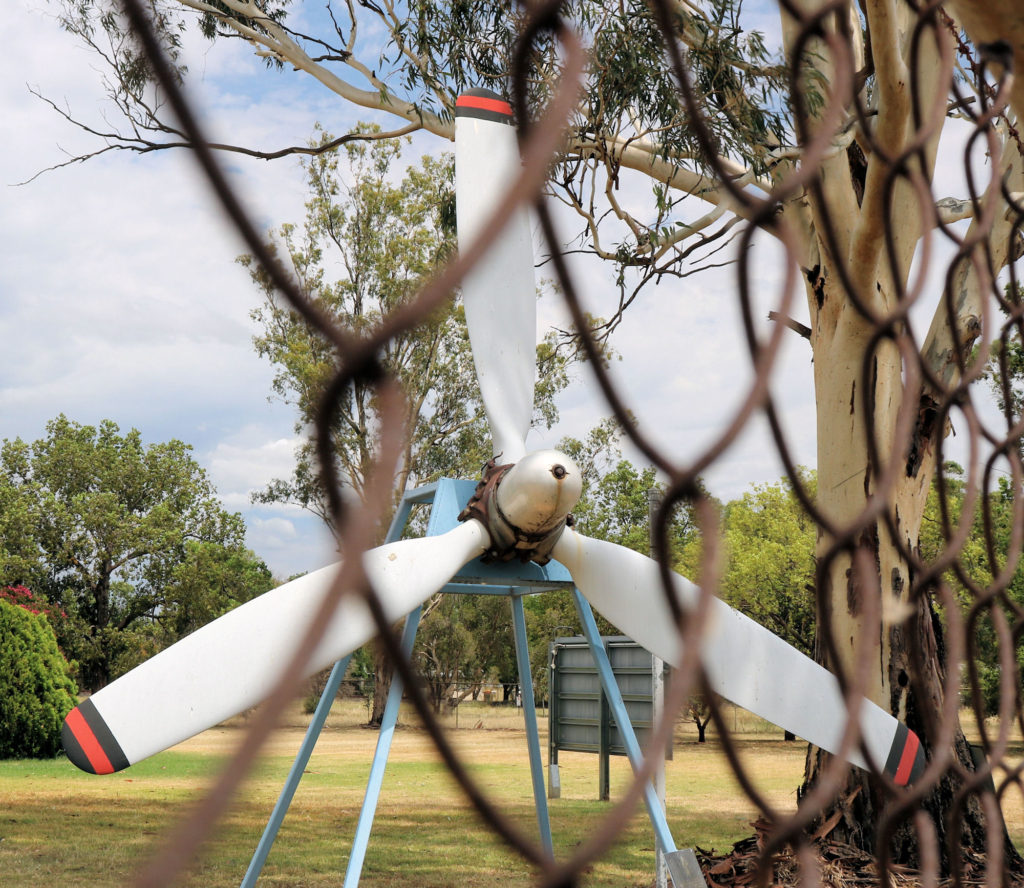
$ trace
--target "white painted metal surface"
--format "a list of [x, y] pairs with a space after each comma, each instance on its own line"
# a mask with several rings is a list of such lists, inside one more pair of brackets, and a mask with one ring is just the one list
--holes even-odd
[[[536, 368], [536, 297], [531, 236], [528, 215], [524, 208], [513, 214], [493, 247], [464, 280], [462, 291], [478, 380], [491, 431], [495, 455], [501, 454], [500, 463], [515, 463], [526, 453], [525, 440], [532, 419]], [[457, 217], [460, 250], [465, 250], [481, 230], [517, 176], [521, 165], [515, 128], [509, 122], [499, 122], [503, 112], [480, 108], [480, 116], [473, 116], [474, 106], [464, 107], [464, 96], [457, 109], [455, 142]], [[495, 106], [508, 105], [494, 97]]]
[[[160, 653], [93, 695], [90, 699], [131, 764], [194, 735], [262, 701], [273, 688], [302, 639], [339, 569], [335, 564], [281, 586], [233, 610]], [[365, 565], [390, 620], [399, 620], [445, 584], [462, 564], [483, 552], [490, 538], [481, 524], [470, 520], [443, 535], [388, 544], [366, 553]], [[322, 639], [307, 661], [306, 675], [322, 670], [376, 636], [376, 627], [364, 601], [358, 596], [343, 597]]]
[[[847, 708], [835, 676], [759, 624], [713, 597], [701, 640], [701, 660], [713, 689], [721, 696], [820, 747], [834, 753], [840, 753], [842, 735], [847, 722]], [[682, 653], [679, 635], [663, 592], [657, 564], [644, 555], [614, 544], [592, 539], [567, 529], [554, 547], [553, 556], [569, 570], [578, 588], [598, 611], [624, 633], [672, 665], [678, 665]], [[860, 708], [860, 730], [879, 768], [887, 761], [900, 722], [877, 706], [864, 699]], [[674, 573], [674, 594], [683, 609], [693, 611], [701, 593], [695, 584]], [[864, 768], [865, 761], [856, 747], [847, 751], [846, 759]]]
[[512, 525], [528, 533], [543, 533], [556, 527], [571, 511], [578, 501], [582, 491], [582, 472], [566, 454], [554, 450], [534, 451], [524, 457], [506, 473], [497, 489], [496, 495], [501, 512]]

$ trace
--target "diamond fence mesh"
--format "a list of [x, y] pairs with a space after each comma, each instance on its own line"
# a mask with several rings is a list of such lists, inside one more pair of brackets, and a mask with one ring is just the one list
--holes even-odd
[[[1024, 872], [999, 816], [1000, 802], [1021, 793], [1019, 648], [1024, 622], [1024, 597], [1016, 592], [1022, 538], [1020, 348], [1024, 307], [1017, 276], [1022, 220], [1021, 144], [1011, 111], [1013, 46], [1001, 42], [972, 45], [939, 3], [782, 3], [795, 146], [767, 145], [759, 175], [739, 178], [705, 117], [708, 85], [694, 82], [684, 4], [651, 2], [677, 92], [680, 122], [694, 139], [702, 184], [736, 220], [737, 258], [729, 297], [740, 306], [753, 375], [717, 440], [702, 449], [660, 447], [630, 418], [630, 398], [606, 372], [550, 207], [542, 197], [545, 179], [573, 124], [581, 69], [590, 61], [557, 2], [527, 6], [510, 77], [512, 103], [520, 124], [524, 167], [478, 245], [457, 258], [408, 305], [365, 334], [336, 328], [281, 270], [225, 180], [160, 48], [140, 0], [124, 0], [125, 11], [226, 214], [283, 295], [336, 350], [338, 369], [321, 402], [317, 442], [344, 565], [304, 644], [311, 648], [341, 595], [365, 595], [410, 697], [447, 766], [489, 827], [535, 868], [541, 886], [584, 884], [587, 865], [612, 843], [638, 802], [649, 768], [610, 810], [602, 828], [567, 860], [552, 861], [478, 786], [433, 716], [359, 561], [389, 494], [388, 478], [405, 434], [396, 419], [402, 392], [377, 361], [381, 346], [398, 331], [423, 322], [453, 292], [516, 204], [534, 204], [561, 293], [601, 393], [631, 442], [669, 481], [655, 524], [663, 543], [672, 506], [686, 501], [696, 509], [704, 542], [699, 582], [706, 596], [715, 593], [722, 566], [716, 516], [698, 479], [755, 419], [767, 419], [773, 446], [801, 503], [818, 527], [816, 582], [818, 659], [835, 672], [851, 701], [867, 692], [917, 731], [928, 753], [928, 770], [912, 787], [897, 787], [876, 768], [862, 773], [812, 748], [796, 813], [776, 811], [760, 794], [732, 739], [731, 720], [709, 694], [712, 718], [740, 786], [760, 813], [757, 841], [731, 861], [705, 861], [708, 884], [890, 884], [902, 881], [1005, 884]], [[299, 650], [267, 704], [252, 721], [244, 744], [205, 799], [138, 879], [140, 885], [170, 884], [218, 819], [301, 678]], [[330, 452], [330, 417], [339, 393], [356, 378], [376, 386], [382, 407], [378, 484], [362, 508], [343, 501]], [[812, 347], [818, 414], [818, 491], [812, 496], [791, 455], [790, 436], [771, 384], [784, 336], [805, 336]], [[708, 690], [698, 657], [703, 611], [683, 612], [669, 595], [685, 649], [654, 744], [660, 748], [691, 691]], [[935, 194], [935, 135], [949, 115], [965, 130], [961, 158], [972, 194], [958, 203]], [[785, 273], [766, 336], [752, 314], [760, 279], [750, 246], [756, 236], [773, 237], [786, 252]], [[541, 108], [527, 105], [527, 68], [534, 41], [555, 37], [563, 76]], [[944, 470], [945, 441], [953, 427], [971, 457], [963, 480]], [[980, 727], [980, 747], [972, 751], [960, 724], [963, 703]], [[985, 377], [995, 378], [1003, 408], [993, 421]], [[810, 327], [792, 320], [797, 299], [807, 303]], [[613, 176], [622, 158], [610, 150], [601, 160]], [[981, 549], [967, 547], [971, 523], [980, 526]], [[931, 326], [920, 329], [920, 306], [931, 306]], [[921, 533], [930, 492], [933, 504], [928, 534]], [[852, 749], [859, 741], [852, 722], [845, 740]]]

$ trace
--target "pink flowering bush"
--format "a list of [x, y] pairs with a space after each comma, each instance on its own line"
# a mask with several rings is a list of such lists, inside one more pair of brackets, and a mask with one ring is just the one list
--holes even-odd
[[44, 615], [52, 622], [58, 618], [66, 619], [67, 615], [64, 611], [54, 607], [42, 597], [35, 596], [33, 592], [23, 585], [0, 587], [0, 599], [23, 608], [31, 613]]

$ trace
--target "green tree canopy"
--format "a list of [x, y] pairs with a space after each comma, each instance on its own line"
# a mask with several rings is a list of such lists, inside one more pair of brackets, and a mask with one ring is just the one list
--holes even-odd
[[69, 666], [59, 648], [52, 628], [44, 615], [12, 603], [0, 593], [0, 759], [54, 757], [61, 749], [60, 737], [63, 719], [76, 703], [77, 688], [71, 676]]
[[[930, 563], [944, 556], [949, 545], [960, 534], [967, 534], [942, 578], [951, 587], [969, 625], [967, 659], [962, 669], [963, 695], [967, 702], [977, 693], [983, 714], [992, 716], [998, 714], [1003, 683], [1009, 681], [1019, 691], [1024, 663], [1024, 621], [1024, 565], [1019, 564], [1003, 582], [999, 593], [979, 601], [975, 593], [978, 589], [991, 588], [997, 575], [1004, 571], [1012, 544], [1015, 499], [1011, 479], [999, 476], [993, 489], [977, 499], [973, 512], [965, 511], [967, 483], [965, 470], [953, 461], [944, 464], [941, 482], [937, 476], [930, 491], [921, 532], [921, 553]], [[1001, 641], [993, 622], [997, 610], [1012, 633], [1008, 645]], [[1007, 651], [1012, 669], [1006, 668], [1003, 656]], [[940, 482], [945, 496], [939, 495]]]
[[[340, 327], [357, 332], [372, 329], [383, 317], [407, 302], [455, 251], [453, 172], [452, 156], [424, 157], [396, 182], [393, 169], [400, 157], [400, 144], [394, 141], [346, 143], [344, 150], [322, 153], [305, 163], [309, 195], [303, 227], [285, 224], [277, 231], [282, 257], [305, 291]], [[392, 484], [395, 505], [408, 487], [444, 476], [475, 477], [490, 455], [488, 434], [479, 396], [462, 306], [456, 301], [439, 310], [428, 323], [393, 338], [380, 358], [383, 368], [400, 382], [407, 397], [405, 421], [410, 433]], [[265, 273], [241, 257], [264, 296], [264, 304], [252, 314], [261, 331], [254, 339], [255, 349], [275, 366], [274, 394], [296, 407], [296, 432], [305, 433], [314, 419], [321, 394], [337, 363], [330, 344], [310, 330], [298, 314], [280, 301]], [[377, 407], [372, 387], [358, 380], [343, 393], [332, 433], [339, 476], [354, 498], [362, 498], [368, 470], [374, 465]], [[295, 502], [330, 522], [311, 440], [300, 447], [292, 478], [276, 480], [257, 497], [262, 502]], [[567, 382], [567, 359], [547, 342], [537, 352], [543, 366], [537, 396], [537, 420], [549, 426], [557, 417], [552, 398]], [[330, 136], [322, 132], [316, 144], [330, 144]]]
[[476, 637], [469, 625], [471, 614], [467, 613], [476, 605], [469, 596], [452, 594], [442, 596], [425, 620], [417, 636], [415, 659], [419, 671], [427, 685], [429, 698], [436, 713], [441, 713], [443, 705], [459, 692], [459, 685], [464, 682], [480, 681], [480, 674], [486, 668], [477, 654]]
[[[20, 439], [3, 441], [0, 457], [0, 582], [26, 585], [66, 611], [68, 619], [60, 624], [59, 642], [70, 659], [77, 660], [81, 685], [96, 690], [138, 661], [141, 655], [168, 643], [212, 616], [269, 588], [269, 573], [243, 546], [245, 528], [240, 515], [222, 509], [213, 486], [185, 443], [178, 441], [145, 445], [137, 429], [122, 435], [116, 423], [105, 419], [98, 427], [79, 425], [62, 415], [47, 424], [46, 437], [28, 444]], [[227, 581], [228, 565], [241, 569]]]
[[[789, 482], [784, 479], [772, 485], [755, 485], [753, 489], [726, 506], [723, 527], [727, 561], [721, 584], [721, 596], [731, 605], [754, 619], [809, 656], [814, 653], [816, 615], [814, 594], [816, 526], [799, 503]], [[812, 497], [816, 483], [814, 472], [803, 475], [803, 486]]]

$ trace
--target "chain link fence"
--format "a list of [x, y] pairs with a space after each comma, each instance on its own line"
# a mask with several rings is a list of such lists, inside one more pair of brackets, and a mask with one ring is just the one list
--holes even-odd
[[[682, 118], [697, 144], [704, 178], [739, 221], [734, 286], [721, 297], [737, 300], [745, 325], [753, 378], [721, 435], [703, 450], [659, 448], [631, 419], [629, 397], [607, 373], [542, 188], [577, 103], [576, 84], [586, 56], [555, 2], [528, 4], [511, 74], [512, 102], [521, 125], [524, 169], [502, 206], [533, 203], [551, 254], [551, 268], [603, 396], [632, 443], [669, 481], [655, 524], [663, 539], [672, 505], [689, 501], [699, 517], [705, 544], [699, 583], [713, 593], [721, 563], [714, 515], [699, 479], [754, 419], [767, 421], [773, 446], [803, 506], [820, 527], [817, 558], [818, 658], [836, 673], [852, 700], [865, 690], [882, 697], [922, 737], [930, 760], [923, 778], [907, 789], [812, 750], [796, 813], [777, 810], [760, 796], [732, 740], [732, 714], [711, 700], [713, 726], [741, 786], [760, 813], [758, 837], [730, 862], [706, 861], [708, 884], [888, 884], [905, 882], [1001, 885], [1020, 880], [1024, 865], [1001, 825], [999, 801], [1022, 791], [1019, 747], [1022, 722], [1018, 657], [1024, 610], [1012, 593], [1024, 535], [1020, 413], [1013, 375], [1024, 313], [1017, 274], [1021, 245], [1021, 146], [1007, 104], [1014, 87], [1012, 47], [1005, 43], [969, 44], [939, 4], [783, 3], [796, 145], [766, 146], [765, 171], [755, 185], [737, 179], [707, 123], [696, 84], [681, 33], [686, 5], [664, 2], [650, 4], [664, 41], [664, 64], [673, 70]], [[398, 331], [422, 322], [450, 294], [500, 227], [500, 219], [405, 307], [364, 334], [335, 328], [281, 270], [230, 188], [152, 34], [142, 2], [124, 0], [133, 26], [209, 182], [249, 250], [293, 306], [336, 350], [339, 368], [322, 401], [316, 440], [333, 520], [346, 557], [331, 597], [304, 644], [314, 646], [331, 609], [342, 595], [366, 595], [413, 705], [453, 775], [489, 827], [536, 869], [538, 885], [583, 884], [587, 864], [611, 844], [636, 805], [642, 780], [610, 810], [602, 829], [566, 860], [553, 861], [493, 803], [460, 761], [400, 649], [358, 558], [387, 503], [388, 483], [379, 483], [362, 508], [343, 501], [330, 452], [330, 416], [339, 393], [356, 379], [376, 387], [382, 408], [378, 464], [387, 478], [403, 441], [395, 407], [403, 393], [377, 362], [381, 347]], [[249, 727], [246, 741], [205, 799], [139, 879], [141, 885], [169, 884], [218, 819], [301, 680], [301, 651]], [[795, 331], [813, 343], [819, 412], [818, 495], [812, 497], [797, 469], [771, 381], [782, 339]], [[955, 114], [966, 130], [962, 160], [973, 193], [958, 207], [933, 194], [934, 130], [946, 114]], [[750, 245], [761, 232], [774, 237], [787, 252], [786, 275], [768, 335], [752, 316], [759, 279]], [[527, 109], [525, 73], [533, 41], [559, 40], [564, 75], [542, 109]], [[707, 690], [696, 658], [688, 657], [673, 684], [668, 715], [653, 742], [662, 744], [692, 690]], [[946, 434], [953, 425], [972, 456], [962, 484], [944, 471]], [[996, 422], [986, 419], [979, 380], [988, 372], [999, 380], [1005, 406]], [[936, 503], [928, 549], [917, 532], [933, 479]], [[972, 751], [958, 721], [965, 700], [981, 732]], [[981, 515], [983, 551], [966, 553], [969, 516]], [[927, 298], [937, 305], [932, 330], [922, 330], [913, 308]], [[791, 321], [795, 298], [807, 298], [811, 327]], [[836, 178], [852, 183], [853, 202], [837, 202]], [[693, 620], [678, 614], [683, 639], [694, 641]], [[820, 438], [839, 434], [843, 446], [823, 451]], [[865, 30], [874, 56], [863, 55]]]

